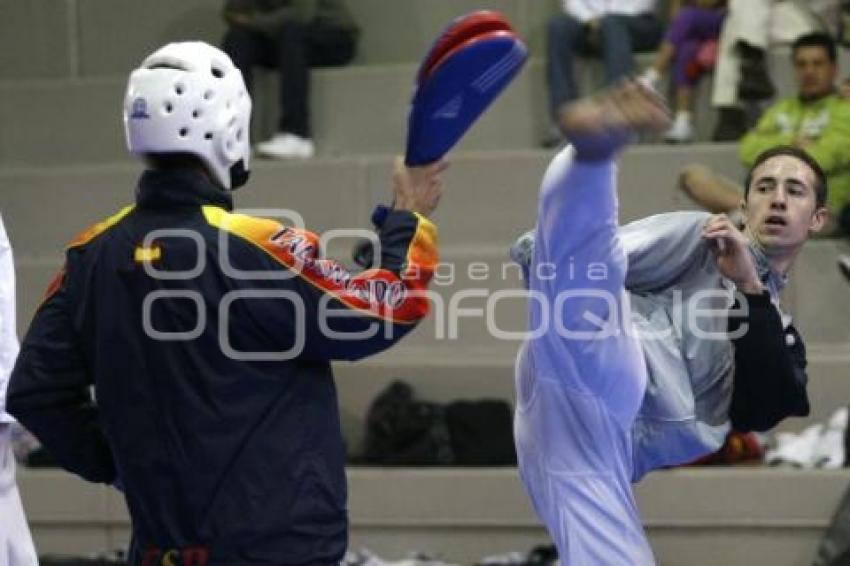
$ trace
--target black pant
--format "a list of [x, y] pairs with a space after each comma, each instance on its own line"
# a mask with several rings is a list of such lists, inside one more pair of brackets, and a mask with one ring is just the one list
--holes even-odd
[[314, 67], [343, 65], [351, 61], [355, 53], [355, 38], [353, 33], [314, 24], [305, 25], [293, 22], [283, 25], [274, 37], [237, 26], [230, 27], [223, 40], [223, 48], [243, 74], [248, 90], [252, 90], [252, 68], [256, 65], [278, 69], [280, 76], [280, 117], [278, 130], [307, 138], [311, 137], [309, 114], [309, 68]]

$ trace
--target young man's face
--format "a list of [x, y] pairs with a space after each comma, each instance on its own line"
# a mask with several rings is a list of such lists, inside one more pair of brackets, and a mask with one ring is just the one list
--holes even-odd
[[811, 234], [820, 230], [826, 221], [826, 209], [817, 207], [815, 188], [816, 174], [806, 163], [791, 155], [779, 155], [766, 160], [753, 171], [745, 206], [747, 232], [769, 255], [793, 253], [806, 241]]
[[800, 97], [806, 100], [812, 100], [824, 97], [833, 91], [837, 73], [837, 65], [830, 60], [828, 52], [825, 48], [817, 46], [798, 47], [793, 54], [794, 69]]

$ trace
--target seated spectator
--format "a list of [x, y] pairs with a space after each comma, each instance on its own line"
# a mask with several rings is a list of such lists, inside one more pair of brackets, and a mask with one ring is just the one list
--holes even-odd
[[309, 100], [309, 67], [345, 65], [354, 58], [359, 30], [343, 0], [226, 0], [223, 17], [229, 26], [222, 47], [243, 74], [247, 87], [252, 91], [252, 68], [257, 65], [277, 69], [280, 80], [279, 107], [280, 115], [277, 132], [270, 140], [257, 144], [256, 148], [259, 154], [275, 158], [311, 158], [315, 151], [310, 125]]
[[726, 0], [694, 0], [690, 5], [682, 7], [676, 11], [663, 41], [656, 55], [654, 63], [643, 75], [643, 81], [655, 88], [661, 76], [672, 64], [675, 89], [675, 116], [673, 124], [665, 135], [665, 140], [674, 143], [684, 143], [692, 140], [694, 133], [691, 116], [693, 88], [701, 75], [713, 68], [716, 53], [717, 41], [725, 14]]
[[[596, 54], [601, 55], [605, 68], [606, 83], [611, 85], [633, 72], [633, 52], [655, 50], [663, 34], [663, 25], [656, 14], [656, 0], [619, 0], [615, 2], [604, 0], [563, 0], [563, 12], [550, 19], [547, 30], [547, 81], [552, 124], [559, 124], [558, 116], [562, 108], [579, 95], [574, 72], [574, 59], [577, 54], [584, 55]], [[551, 133], [544, 142], [544, 146], [551, 147], [561, 142], [561, 134], [554, 125]]]
[[741, 105], [742, 101], [758, 101], [772, 98], [776, 92], [767, 70], [766, 53], [768, 46], [778, 44], [791, 44], [800, 36], [820, 29], [820, 24], [812, 11], [813, 5], [791, 0], [729, 0], [727, 16], [720, 35], [711, 104], [719, 110], [719, 117], [713, 136], [714, 141], [736, 141], [748, 130], [747, 115]]
[[[839, 96], [835, 85], [838, 72], [835, 43], [829, 35], [817, 32], [802, 36], [793, 44], [792, 57], [798, 89], [797, 96], [782, 99], [769, 107], [755, 128], [745, 135], [740, 144], [739, 155], [745, 165], [749, 167], [760, 153], [774, 146], [791, 144], [806, 150], [821, 166], [827, 175], [830, 187], [828, 205], [833, 217], [830, 228], [831, 235], [837, 231], [836, 219], [850, 202], [850, 129], [850, 102]], [[731, 212], [738, 209], [743, 192], [737, 184], [701, 166], [688, 166], [681, 175], [682, 189], [698, 203], [714, 213]]]

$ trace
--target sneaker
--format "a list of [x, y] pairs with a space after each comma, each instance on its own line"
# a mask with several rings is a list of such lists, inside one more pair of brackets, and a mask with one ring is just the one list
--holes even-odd
[[302, 137], [289, 133], [276, 133], [270, 140], [263, 142], [257, 144], [256, 149], [259, 155], [271, 158], [286, 159], [308, 159], [313, 157], [315, 153], [314, 145], [311, 139]]
[[669, 143], [688, 143], [693, 141], [694, 133], [694, 129], [689, 114], [679, 112], [676, 116], [673, 123], [668, 131], [664, 134], [664, 140]]
[[650, 90], [657, 93], [660, 79], [660, 75], [654, 67], [648, 67], [642, 74], [638, 76], [637, 81], [645, 87]]

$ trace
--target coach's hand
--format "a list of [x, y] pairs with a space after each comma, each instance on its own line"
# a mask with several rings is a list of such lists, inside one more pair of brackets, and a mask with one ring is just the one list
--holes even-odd
[[761, 294], [764, 290], [752, 257], [748, 248], [748, 240], [744, 235], [724, 213], [710, 217], [703, 229], [703, 238], [709, 241], [719, 270], [723, 276], [732, 281], [741, 292], [749, 294]]
[[443, 183], [442, 174], [448, 166], [447, 161], [441, 160], [424, 166], [412, 167], [405, 166], [403, 157], [396, 157], [393, 178], [394, 203], [393, 208], [397, 210], [407, 210], [427, 216], [431, 215], [436, 208], [443, 191]]

